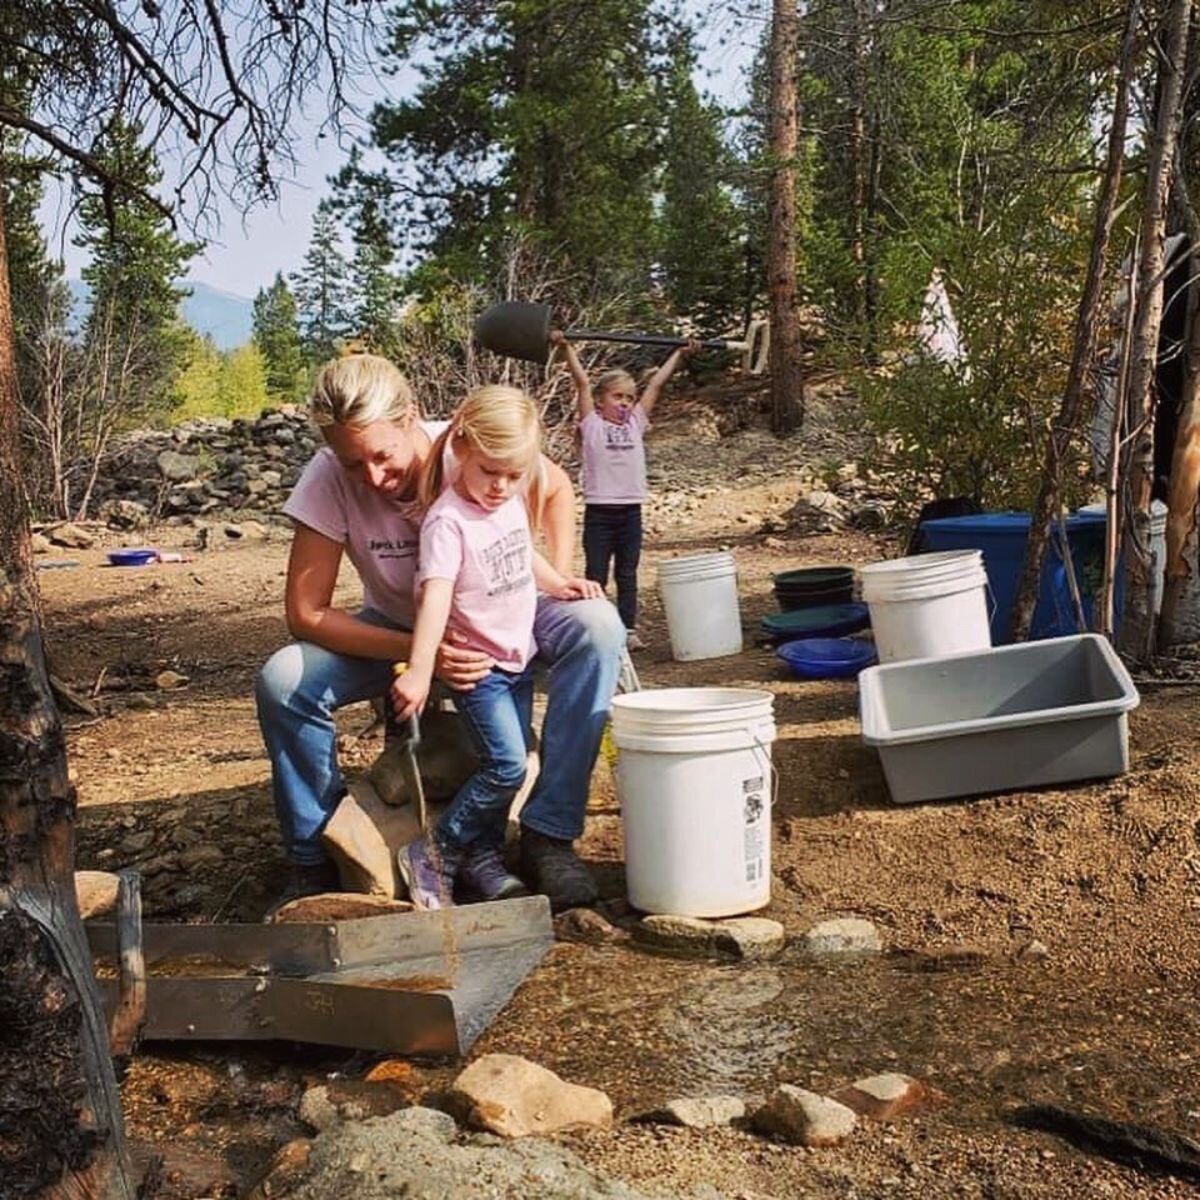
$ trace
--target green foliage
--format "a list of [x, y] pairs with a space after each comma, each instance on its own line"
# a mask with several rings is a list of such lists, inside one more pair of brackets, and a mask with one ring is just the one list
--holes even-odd
[[308, 377], [298, 326], [296, 301], [280, 271], [269, 289], [260, 289], [254, 301], [253, 318], [254, 341], [261, 352], [266, 365], [266, 389], [272, 401], [278, 403], [295, 401], [304, 392]]
[[185, 292], [179, 285], [189, 261], [201, 246], [180, 241], [173, 233], [167, 215], [131, 189], [152, 192], [162, 178], [153, 154], [140, 145], [138, 127], [119, 122], [110, 126], [96, 153], [128, 186], [119, 190], [86, 194], [79, 207], [80, 232], [74, 243], [92, 256], [81, 274], [91, 290], [91, 304], [83, 335], [89, 356], [110, 365], [104, 369], [119, 373], [108, 381], [114, 396], [119, 387], [120, 411], [114, 415], [116, 427], [133, 428], [166, 416], [174, 399], [173, 384], [187, 354], [188, 338], [179, 318], [179, 304]]
[[487, 8], [430, 0], [396, 6], [390, 51], [396, 60], [418, 61], [422, 79], [413, 98], [379, 105], [371, 116], [375, 144], [404, 173], [351, 171], [342, 181], [348, 195], [365, 187], [388, 198], [403, 241], [430, 254], [449, 277], [485, 281], [497, 270], [512, 235], [523, 235], [558, 255], [565, 266], [587, 272], [648, 273], [652, 260], [653, 201], [661, 151], [662, 89], [670, 67], [668, 44], [674, 22], [650, 0], [515, 0]]
[[230, 418], [254, 418], [268, 405], [267, 368], [264, 356], [254, 342], [231, 350], [223, 358], [220, 380], [223, 415]]
[[339, 342], [348, 335], [351, 326], [348, 291], [349, 269], [347, 261], [341, 251], [338, 225], [329, 204], [321, 204], [315, 214], [310, 242], [301, 270], [290, 276], [291, 289], [295, 297], [303, 353], [308, 366], [323, 363], [336, 353]]
[[354, 255], [350, 267], [354, 301], [352, 326], [356, 342], [365, 349], [386, 357], [395, 357], [400, 348], [399, 325], [401, 285], [394, 271], [395, 253], [386, 224], [376, 203], [368, 200], [357, 212], [354, 230]]
[[226, 352], [219, 352], [210, 337], [201, 337], [192, 331], [187, 362], [176, 382], [176, 404], [171, 418], [175, 423], [196, 418], [254, 418], [275, 400], [268, 393], [268, 364], [265, 356], [254, 342]]
[[745, 258], [740, 217], [730, 185], [733, 169], [732, 157], [723, 140], [723, 111], [700, 97], [691, 78], [696, 59], [689, 39], [679, 40], [666, 93], [669, 105], [663, 167], [662, 204], [659, 219], [660, 258], [666, 291], [675, 312], [691, 316], [703, 330], [719, 330], [735, 320], [744, 306]]
[[201, 336], [190, 330], [190, 340], [185, 365], [175, 383], [176, 398], [171, 419], [178, 422], [195, 418], [225, 415], [221, 382], [222, 356], [209, 336]]

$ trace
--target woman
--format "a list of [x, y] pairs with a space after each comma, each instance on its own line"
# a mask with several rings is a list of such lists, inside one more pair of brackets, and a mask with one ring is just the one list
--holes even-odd
[[[288, 894], [300, 895], [338, 888], [337, 874], [319, 842], [321, 831], [346, 791], [336, 757], [335, 710], [344, 705], [385, 695], [392, 679], [392, 663], [409, 659], [414, 612], [413, 584], [417, 563], [416, 482], [444, 422], [422, 421], [406, 378], [387, 359], [358, 354], [325, 365], [314, 386], [310, 410], [327, 443], [309, 462], [283, 509], [295, 522], [285, 593], [287, 624], [296, 641], [274, 654], [259, 674], [256, 691], [259, 720], [272, 765], [275, 806], [294, 875]], [[550, 666], [539, 776], [522, 811], [518, 869], [531, 889], [548, 896], [555, 911], [595, 902], [595, 884], [571, 845], [583, 830], [589, 782], [619, 671], [624, 630], [615, 609], [604, 600], [562, 601], [539, 595], [534, 629], [539, 655]], [[541, 531], [550, 564], [570, 575], [574, 538], [574, 499], [569, 478], [557, 465], [543, 458], [545, 493]], [[490, 674], [493, 660], [448, 640], [439, 647], [436, 676], [451, 688], [468, 689]], [[333, 593], [343, 555], [349, 556], [364, 586], [364, 608], [355, 613], [333, 606]]]

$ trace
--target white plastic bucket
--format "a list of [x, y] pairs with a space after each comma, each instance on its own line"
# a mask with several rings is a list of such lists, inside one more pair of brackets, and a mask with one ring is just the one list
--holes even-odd
[[862, 597], [868, 605], [880, 663], [942, 656], [991, 648], [991, 639], [987, 597], [987, 580], [980, 549], [939, 552], [891, 560], [861, 567]]
[[736, 568], [732, 555], [726, 551], [671, 559], [659, 564], [658, 580], [668, 625], [673, 658], [679, 662], [719, 657], [739, 653], [742, 648], [742, 631], [738, 599]]
[[643, 691], [613, 698], [612, 735], [619, 752], [616, 773], [624, 833], [627, 888], [630, 903], [640, 911], [712, 918], [749, 912], [764, 907], [770, 901], [771, 809], [774, 781], [770, 750], [775, 737], [772, 693], [759, 690], [726, 688], [680, 688]]

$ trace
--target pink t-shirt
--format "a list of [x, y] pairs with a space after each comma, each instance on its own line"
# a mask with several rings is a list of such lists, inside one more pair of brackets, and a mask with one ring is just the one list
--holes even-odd
[[641, 405], [635, 405], [625, 423], [608, 422], [595, 410], [580, 422], [582, 449], [582, 489], [586, 504], [640, 504], [646, 499], [647, 489], [644, 437], [649, 421]]
[[433, 503], [421, 527], [419, 584], [431, 579], [447, 579], [455, 581], [448, 628], [466, 637], [469, 647], [492, 656], [499, 667], [511, 671], [521, 671], [536, 652], [532, 631], [538, 598], [532, 570], [532, 537], [524, 498], [517, 494], [492, 512], [484, 509], [450, 487]]
[[[368, 486], [364, 480], [343, 467], [328, 446], [318, 451], [305, 467], [283, 509], [286, 515], [343, 545], [363, 584], [365, 606], [377, 610], [404, 628], [411, 628], [415, 618], [414, 590], [419, 540], [418, 526], [398, 503]], [[435, 440], [447, 422], [421, 422], [422, 429], [431, 440]]]

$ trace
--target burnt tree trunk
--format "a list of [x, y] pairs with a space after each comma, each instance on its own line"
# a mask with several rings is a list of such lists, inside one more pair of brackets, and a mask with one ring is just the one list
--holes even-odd
[[[1185, 601], [1198, 585], [1193, 567], [1200, 555], [1200, 356], [1200, 315], [1195, 284], [1189, 287], [1182, 394], [1169, 482], [1165, 577], [1158, 643], [1163, 650], [1179, 642], [1194, 640], [1194, 622], [1185, 621]], [[1200, 267], [1200, 228], [1193, 214], [1189, 214], [1188, 231], [1191, 252], [1189, 276], [1194, 278]]]
[[1155, 625], [1152, 598], [1153, 581], [1150, 566], [1150, 510], [1154, 468], [1155, 373], [1163, 304], [1164, 244], [1167, 205], [1181, 125], [1186, 52], [1193, 0], [1170, 0], [1165, 21], [1165, 43], [1158, 71], [1159, 84], [1156, 120], [1149, 144], [1146, 186], [1140, 226], [1141, 250], [1137, 311], [1131, 361], [1130, 394], [1132, 444], [1128, 472], [1128, 510], [1123, 539], [1124, 600], [1118, 645], [1125, 657], [1140, 663], [1152, 654]]
[[19, 411], [3, 211], [0, 203], [0, 664], [0, 981], [0, 1193], [8, 1200], [29, 1197], [129, 1198], [134, 1194], [104, 1019], [92, 975], [91, 958], [77, 907], [73, 880], [75, 795], [68, 778], [63, 731], [54, 702], [40, 634], [40, 617], [18, 450]]
[[1105, 176], [1097, 207], [1088, 272], [1077, 315], [1072, 358], [1061, 404], [1047, 441], [1038, 494], [1034, 502], [1026, 548], [1012, 616], [1011, 633], [1014, 641], [1027, 639], [1040, 589], [1040, 579], [1052, 522], [1060, 506], [1059, 494], [1062, 468], [1083, 420], [1090, 373], [1093, 367], [1102, 306], [1105, 269], [1121, 179], [1127, 128], [1130, 86], [1137, 60], [1138, 27], [1141, 17], [1141, 0], [1129, 0], [1108, 146]]
[[770, 137], [772, 164], [768, 265], [771, 337], [770, 352], [772, 427], [777, 435], [792, 431], [802, 422], [804, 402], [800, 336], [796, 308], [796, 238], [795, 177], [798, 141], [797, 93], [796, 88], [797, 20], [796, 0], [774, 0], [771, 40]]

